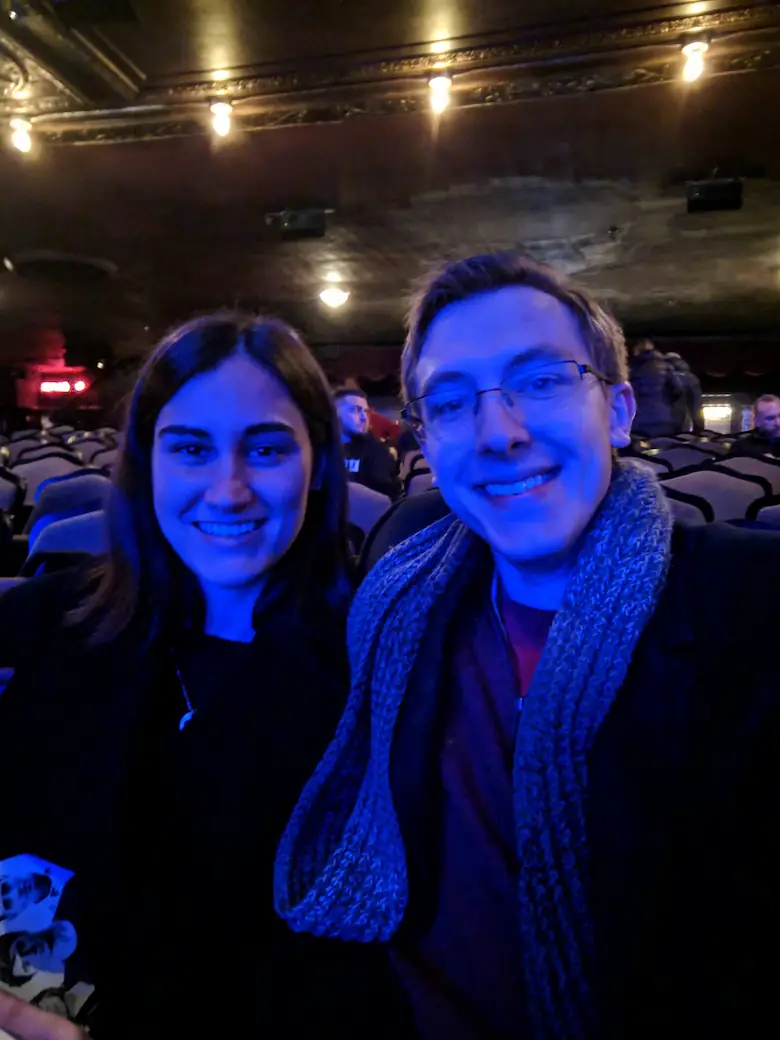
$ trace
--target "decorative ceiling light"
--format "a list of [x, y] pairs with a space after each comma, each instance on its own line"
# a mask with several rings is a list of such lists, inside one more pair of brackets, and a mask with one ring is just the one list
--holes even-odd
[[212, 124], [214, 132], [220, 136], [226, 136], [230, 133], [231, 127], [232, 103], [225, 101], [218, 101], [211, 104], [210, 109], [212, 116]]
[[699, 79], [705, 69], [705, 55], [709, 49], [709, 42], [702, 38], [697, 38], [683, 45], [681, 49], [686, 59], [683, 71], [683, 79], [687, 82], [693, 82]]
[[32, 146], [32, 140], [31, 135], [32, 125], [29, 120], [22, 118], [13, 118], [10, 122], [10, 126], [12, 131], [11, 138], [11, 143], [20, 151], [26, 153], [30, 151]]
[[432, 110], [437, 114], [441, 114], [450, 104], [453, 80], [450, 74], [446, 72], [438, 72], [429, 77], [428, 84], [430, 92], [430, 101]]
[[350, 292], [333, 285], [320, 291], [319, 297], [322, 302], [331, 308], [340, 308], [347, 302], [350, 296]]

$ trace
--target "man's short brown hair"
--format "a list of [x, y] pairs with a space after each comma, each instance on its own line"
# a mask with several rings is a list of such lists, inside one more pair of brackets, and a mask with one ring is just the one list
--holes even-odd
[[627, 351], [621, 326], [595, 299], [587, 290], [575, 286], [564, 274], [516, 253], [495, 253], [462, 259], [448, 264], [425, 283], [412, 301], [407, 320], [408, 332], [402, 355], [402, 383], [406, 402], [417, 396], [416, 369], [430, 326], [441, 311], [451, 304], [463, 301], [473, 296], [513, 286], [525, 286], [537, 289], [559, 300], [573, 313], [594, 366], [613, 383], [628, 382]]
[[762, 404], [780, 404], [780, 397], [772, 394], [765, 394], [758, 398], [753, 406], [754, 417], [757, 414], [758, 406]]

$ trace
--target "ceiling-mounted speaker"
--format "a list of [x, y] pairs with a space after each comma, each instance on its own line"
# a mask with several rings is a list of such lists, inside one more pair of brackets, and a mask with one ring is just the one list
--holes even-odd
[[687, 183], [687, 213], [694, 213], [741, 210], [743, 203], [743, 193], [744, 187], [742, 178], [715, 178], [699, 181], [691, 181]]
[[277, 231], [283, 240], [294, 240], [318, 238], [324, 237], [327, 231], [327, 212], [322, 209], [304, 209], [300, 210], [290, 210], [266, 215], [266, 223]]

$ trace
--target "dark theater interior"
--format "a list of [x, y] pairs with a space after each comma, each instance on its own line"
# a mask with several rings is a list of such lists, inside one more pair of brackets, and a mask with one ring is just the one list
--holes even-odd
[[[780, 558], [780, 1], [755, 0], [0, 0], [0, 757], [11, 776], [30, 754], [48, 763], [0, 828], [0, 1039], [128, 1040], [324, 1033], [395, 1040], [642, 1040], [664, 1036], [758, 1036], [777, 937], [749, 929], [780, 926], [769, 870], [780, 849], [758, 820], [763, 798], [775, 813], [777, 725], [773, 580]], [[371, 741], [334, 750], [327, 762], [368, 762], [359, 792], [323, 767], [286, 823], [335, 730], [348, 693], [357, 729], [371, 716]], [[193, 951], [223, 944], [234, 964], [229, 1013], [214, 992], [199, 1011], [171, 999], [193, 980], [225, 995], [227, 966], [210, 979]], [[204, 890], [232, 890], [253, 878], [258, 907], [205, 923], [189, 911]], [[396, 761], [424, 762], [402, 727], [440, 741], [433, 771], [406, 774]], [[743, 867], [758, 879], [742, 904], [711, 913], [713, 892], [744, 891]], [[405, 691], [412, 704], [382, 750], [383, 696], [398, 711]], [[245, 693], [260, 673], [279, 709], [266, 716]], [[445, 616], [436, 592], [500, 623], [469, 629], [465, 608]], [[505, 886], [521, 886], [519, 935], [506, 930]], [[413, 802], [435, 771], [448, 809]], [[62, 777], [62, 809], [27, 821]], [[463, 713], [494, 683], [514, 696]], [[142, 984], [128, 986], [153, 945], [160, 957]], [[117, 904], [116, 944], [99, 908]], [[269, 949], [281, 967], [254, 985]], [[503, 319], [518, 335], [505, 367]], [[720, 990], [716, 964], [740, 961]], [[475, 770], [501, 746], [500, 770]], [[446, 713], [424, 699], [447, 688]], [[223, 719], [210, 688], [228, 689]], [[534, 716], [542, 692], [556, 708]], [[423, 682], [424, 660], [442, 670]]]

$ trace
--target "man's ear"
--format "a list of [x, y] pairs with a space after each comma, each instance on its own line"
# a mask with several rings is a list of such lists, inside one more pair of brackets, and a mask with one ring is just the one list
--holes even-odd
[[610, 403], [610, 440], [612, 447], [619, 449], [631, 446], [631, 428], [636, 412], [636, 402], [632, 387], [627, 383], [620, 383], [608, 388]]

